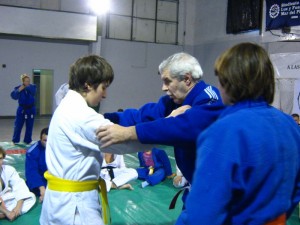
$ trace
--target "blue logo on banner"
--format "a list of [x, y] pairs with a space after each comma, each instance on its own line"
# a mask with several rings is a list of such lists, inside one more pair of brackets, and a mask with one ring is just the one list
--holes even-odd
[[286, 27], [296, 26], [300, 25], [300, 2], [298, 1], [292, 1], [270, 0], [266, 0], [266, 30], [278, 29]]

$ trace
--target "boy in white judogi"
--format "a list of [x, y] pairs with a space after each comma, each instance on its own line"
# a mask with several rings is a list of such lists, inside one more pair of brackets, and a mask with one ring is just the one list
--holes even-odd
[[0, 218], [6, 218], [12, 221], [21, 215], [27, 212], [32, 208], [36, 201], [35, 195], [31, 192], [29, 190], [25, 182], [19, 175], [15, 168], [9, 165], [3, 165], [3, 160], [6, 155], [5, 150], [0, 146]]

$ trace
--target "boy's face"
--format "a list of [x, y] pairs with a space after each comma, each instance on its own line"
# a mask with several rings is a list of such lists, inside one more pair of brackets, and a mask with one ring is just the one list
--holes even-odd
[[93, 107], [98, 105], [101, 101], [102, 99], [106, 98], [106, 89], [108, 88], [108, 84], [104, 84], [102, 83], [96, 88], [98, 89], [89, 88], [89, 91], [87, 93], [86, 100], [88, 104], [88, 105]]

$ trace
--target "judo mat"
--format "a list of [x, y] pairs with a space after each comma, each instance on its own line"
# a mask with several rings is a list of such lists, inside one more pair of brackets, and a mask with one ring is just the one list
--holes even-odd
[[[181, 211], [182, 206], [181, 197], [178, 198], [175, 209], [171, 210], [168, 209], [171, 201], [174, 196], [178, 191], [178, 189], [174, 188], [172, 183], [172, 179], [167, 179], [162, 182], [154, 186], [148, 186], [142, 189], [140, 180], [131, 181], [130, 183], [134, 189], [133, 191], [125, 189], [120, 190], [112, 189], [108, 194], [108, 199], [110, 207], [112, 221], [112, 225], [168, 225], [175, 224], [176, 219]], [[4, 162], [6, 164], [14, 166], [22, 178], [25, 178], [25, 157], [26, 149], [30, 146], [21, 144], [17, 145], [12, 145], [11, 142], [0, 142], [0, 144], [6, 151], [7, 155]], [[42, 205], [37, 201], [33, 208], [27, 213], [17, 218], [15, 221], [11, 222], [7, 220], [0, 220], [0, 225], [39, 225], [39, 219]], [[132, 153], [124, 156], [126, 166], [129, 168], [137, 168], [139, 165], [137, 153]], [[165, 146], [161, 146], [168, 154], [174, 174], [176, 172], [173, 148]]]
[[[175, 224], [177, 218], [181, 211], [182, 205], [181, 198], [178, 198], [175, 209], [171, 210], [168, 209], [170, 203], [175, 194], [178, 192], [178, 189], [174, 188], [172, 184], [172, 179], [167, 179], [157, 185], [153, 186], [141, 187], [141, 181], [137, 180], [130, 182], [134, 189], [135, 190], [111, 190], [108, 194], [109, 203], [111, 212], [112, 225], [170, 225]], [[0, 142], [0, 145], [8, 152], [4, 163], [14, 166], [22, 178], [25, 178], [24, 165], [25, 167], [25, 155], [28, 145], [12, 145], [11, 142]], [[37, 201], [33, 208], [27, 213], [17, 218], [15, 221], [11, 222], [7, 220], [0, 220], [0, 225], [39, 225], [39, 218], [42, 205]], [[139, 165], [137, 153], [124, 155], [126, 166], [130, 168], [137, 168]], [[167, 152], [172, 166], [173, 172], [176, 172], [174, 155], [172, 147], [164, 146], [160, 147]], [[286, 225], [300, 225], [298, 210], [298, 207], [288, 221]]]

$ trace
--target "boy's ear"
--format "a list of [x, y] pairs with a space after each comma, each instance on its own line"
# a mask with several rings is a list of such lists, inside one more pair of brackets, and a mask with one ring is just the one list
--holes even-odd
[[90, 91], [92, 89], [90, 85], [87, 83], [85, 83], [84, 88], [86, 91]]

